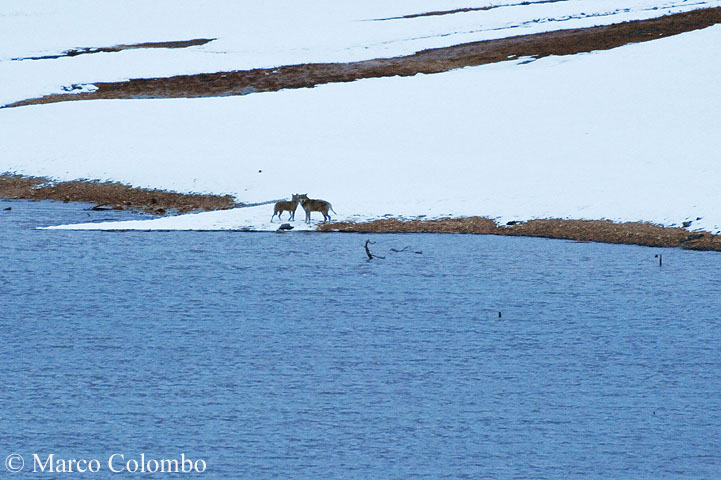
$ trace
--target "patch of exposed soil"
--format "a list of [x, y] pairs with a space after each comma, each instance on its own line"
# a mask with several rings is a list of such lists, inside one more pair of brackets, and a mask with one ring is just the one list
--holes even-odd
[[410, 76], [420, 73], [426, 74], [443, 72], [458, 68], [498, 62], [521, 57], [539, 58], [552, 55], [568, 55], [597, 50], [605, 50], [631, 43], [647, 41], [708, 27], [721, 22], [721, 6], [649, 19], [589, 28], [564, 30], [469, 43], [421, 51], [412, 55], [345, 63], [327, 63], [292, 65], [273, 68], [156, 78], [136, 79], [120, 82], [96, 83], [96, 91], [71, 94], [59, 94], [16, 102], [7, 107], [77, 100], [103, 99], [203, 97], [234, 95], [307, 87], [336, 82], [349, 82], [357, 79], [396, 76]]
[[480, 11], [485, 11], [498, 8], [502, 8], [522, 6], [543, 4], [552, 3], [564, 2], [569, 0], [539, 0], [535, 1], [524, 1], [512, 4], [494, 5], [479, 7], [474, 7], [460, 8], [451, 10], [433, 11], [388, 18], [374, 19], [374, 21], [383, 21], [407, 19], [432, 16], [440, 16], [471, 12]]
[[157, 42], [147, 42], [135, 44], [123, 44], [110, 47], [91, 47], [72, 49], [65, 51], [60, 54], [55, 55], [13, 58], [12, 61], [37, 60], [56, 59], [66, 57], [74, 57], [79, 55], [101, 53], [109, 53], [132, 49], [159, 48], [185, 48], [193, 46], [197, 46], [206, 44], [216, 39], [192, 39], [192, 40]]
[[45, 178], [5, 174], [0, 176], [0, 197], [15, 199], [48, 200], [95, 203], [97, 208], [129, 209], [140, 210], [157, 214], [164, 214], [170, 211], [181, 213], [194, 211], [228, 209], [237, 206], [232, 196], [188, 194], [149, 189], [137, 188], [117, 183], [79, 180], [63, 182], [54, 182]]
[[332, 232], [387, 233], [448, 233], [487, 234], [513, 236], [526, 236], [620, 244], [630, 244], [654, 247], [677, 247], [694, 250], [708, 250], [721, 251], [721, 236], [703, 232], [690, 232], [682, 228], [664, 227], [648, 223], [632, 222], [622, 223], [600, 220], [583, 220], [541, 219], [501, 226], [491, 219], [482, 217], [466, 217], [432, 220], [410, 220], [384, 219], [361, 223], [343, 222], [319, 224], [318, 231]]

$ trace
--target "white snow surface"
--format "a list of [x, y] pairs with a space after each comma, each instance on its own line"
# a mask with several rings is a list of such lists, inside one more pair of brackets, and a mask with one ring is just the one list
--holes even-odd
[[[410, 217], [486, 215], [503, 221], [536, 218], [605, 218], [617, 221], [641, 220], [670, 225], [693, 219], [693, 227], [717, 232], [721, 224], [718, 135], [721, 130], [721, 98], [716, 91], [721, 82], [721, 52], [703, 47], [721, 44], [721, 26], [599, 53], [542, 59], [523, 66], [513, 62], [462, 69], [442, 74], [368, 80], [240, 97], [192, 99], [71, 102], [3, 110], [0, 115], [0, 129], [3, 133], [3, 170], [64, 179], [91, 178], [116, 180], [135, 185], [190, 191], [231, 193], [245, 203], [282, 199], [296, 192], [331, 201], [339, 220], [366, 220], [389, 215]], [[228, 228], [276, 229], [269, 221], [273, 205], [136, 222], [71, 226], [75, 228], [207, 229]], [[300, 208], [295, 224], [301, 229], [303, 214]]]
[[[706, 7], [721, 6], [721, 0], [506, 0], [346, 0], [268, 0], [261, 2], [174, 0], [3, 0], [0, 4], [0, 105], [64, 91], [69, 88], [100, 82], [246, 69], [315, 62], [343, 62], [411, 54], [420, 50], [483, 40], [563, 29], [580, 28], [654, 17]], [[57, 55], [72, 49], [107, 47], [140, 43], [188, 40], [198, 38], [216, 39], [206, 45], [179, 49], [149, 48], [32, 61], [26, 58]], [[466, 8], [481, 8], [490, 6], [497, 8], [411, 18], [396, 18], [401, 16]]]
[[[188, 192], [231, 193], [242, 203], [272, 202], [300, 192], [332, 202], [335, 220], [369, 220], [389, 216], [405, 218], [432, 218], [480, 215], [503, 221], [539, 218], [604, 219], [619, 221], [648, 221], [669, 226], [692, 220], [691, 229], [721, 232], [721, 207], [719, 136], [721, 132], [721, 48], [721, 25], [702, 30], [602, 52], [471, 67], [441, 74], [375, 79], [235, 97], [190, 99], [79, 101], [0, 110], [0, 171], [70, 180], [81, 178], [118, 181], [132, 185]], [[270, 222], [273, 204], [139, 221], [57, 226], [74, 229], [228, 229], [273, 230], [288, 220]], [[131, 43], [134, 39], [97, 28], [95, 34], [107, 44]], [[188, 38], [209, 35], [199, 9], [199, 22], [188, 21]], [[473, 5], [421, 1], [412, 3], [436, 10]], [[312, 226], [305, 225], [303, 211], [299, 206], [294, 229], [312, 229], [321, 217], [314, 212]], [[373, 18], [407, 13], [398, 2]], [[365, 9], [336, 8], [349, 18], [360, 18]], [[88, 45], [78, 31], [66, 47]], [[167, 40], [166, 32], [158, 31], [154, 38], [137, 37], [138, 41]], [[614, 2], [557, 2], [608, 6]], [[53, 2], [27, 2], [41, 9]], [[78, 58], [17, 63], [72, 61]], [[176, 2], [190, 8], [199, 2]]]

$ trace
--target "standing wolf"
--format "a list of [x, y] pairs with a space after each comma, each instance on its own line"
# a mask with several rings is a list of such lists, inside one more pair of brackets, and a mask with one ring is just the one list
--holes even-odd
[[275, 203], [274, 209], [274, 213], [270, 221], [272, 222], [274, 217], [277, 215], [279, 219], [284, 211], [289, 211], [289, 220], [294, 220], [295, 211], [297, 210], [298, 203], [300, 199], [300, 194], [292, 194], [292, 201], [280, 201]]
[[306, 214], [306, 223], [310, 223], [311, 217], [311, 212], [316, 211], [321, 212], [323, 216], [324, 222], [328, 222], [331, 218], [328, 212], [329, 210], [336, 214], [338, 214], [333, 209], [331, 204], [327, 201], [318, 199], [312, 199], [308, 198], [307, 194], [300, 194], [298, 198]]

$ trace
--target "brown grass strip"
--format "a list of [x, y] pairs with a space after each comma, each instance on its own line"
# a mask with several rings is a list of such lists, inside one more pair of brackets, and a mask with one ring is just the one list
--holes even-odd
[[492, 5], [481, 7], [472, 7], [460, 8], [451, 10], [433, 11], [415, 14], [405, 15], [401, 16], [376, 19], [372, 21], [385, 21], [418, 18], [432, 16], [441, 16], [479, 11], [485, 11], [500, 8], [534, 5], [564, 2], [569, 0], [538, 0], [536, 1], [526, 1], [510, 4], [496, 5]]
[[179, 76], [164, 78], [134, 79], [122, 82], [97, 83], [95, 92], [71, 94], [60, 94], [21, 101], [5, 107], [11, 107], [76, 100], [107, 99], [206, 97], [234, 95], [311, 87], [325, 83], [350, 82], [358, 79], [438, 73], [464, 67], [493, 63], [520, 57], [539, 58], [552, 55], [569, 55], [597, 50], [607, 50], [631, 43], [652, 40], [708, 27], [721, 22], [721, 6], [650, 19], [582, 29], [564, 30], [469, 43], [449, 47], [424, 50], [408, 56], [375, 59], [348, 63], [327, 63], [292, 65], [273, 68]]
[[195, 211], [228, 209], [237, 206], [232, 196], [178, 193], [161, 190], [137, 188], [118, 183], [80, 180], [61, 182], [54, 182], [46, 178], [6, 174], [0, 176], [0, 197], [13, 199], [48, 200], [95, 203], [97, 208], [104, 207], [116, 209], [126, 209], [141, 210], [152, 213], [164, 214], [170, 211], [181, 213]]
[[525, 236], [572, 240], [586, 242], [597, 242], [617, 244], [629, 244], [653, 247], [679, 247], [684, 249], [721, 251], [721, 236], [705, 232], [690, 232], [682, 228], [667, 227], [641, 222], [616, 223], [605, 220], [585, 220], [543, 219], [521, 222], [508, 226], [500, 226], [493, 219], [482, 217], [464, 217], [433, 220], [412, 220], [384, 219], [361, 223], [343, 222], [320, 224], [317, 230], [329, 232], [384, 233], [443, 233], [486, 234], [512, 236]]
[[91, 47], [72, 49], [65, 51], [60, 54], [43, 56], [13, 58], [12, 61], [37, 60], [41, 60], [56, 59], [66, 57], [74, 57], [80, 55], [100, 53], [110, 53], [133, 49], [164, 48], [183, 48], [204, 45], [216, 39], [193, 39], [191, 40], [155, 42], [147, 42], [135, 44], [122, 44], [110, 47], [99, 47], [95, 48]]

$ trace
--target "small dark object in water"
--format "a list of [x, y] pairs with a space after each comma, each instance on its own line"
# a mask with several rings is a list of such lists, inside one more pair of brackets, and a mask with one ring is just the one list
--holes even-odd
[[498, 314], [498, 318], [502, 318], [502, 314], [499, 310]]
[[6, 211], [11, 211], [12, 209], [11, 207], [7, 207], [3, 210]]
[[660, 254], [656, 254], [655, 257], [659, 259], [659, 266], [662, 266], [662, 255]]
[[280, 225], [278, 229], [279, 230], [291, 230], [295, 227], [291, 226], [289, 223], [285, 223], [281, 225]]
[[91, 210], [96, 211], [107, 211], [112, 210], [112, 208], [108, 206], [99, 204], [92, 207]]
[[[410, 246], [407, 246], [403, 248], [399, 250], [400, 249], [390, 248], [391, 253], [392, 252], [397, 253], [408, 251], [410, 248]], [[418, 254], [422, 254], [422, 251], [413, 251], [413, 253]]]
[[372, 254], [368, 246], [369, 244], [373, 244], [376, 243], [369, 240], [366, 240], [365, 245], [365, 250], [368, 257], [368, 261], [372, 260], [374, 258], [378, 258], [385, 259], [385, 257]]

